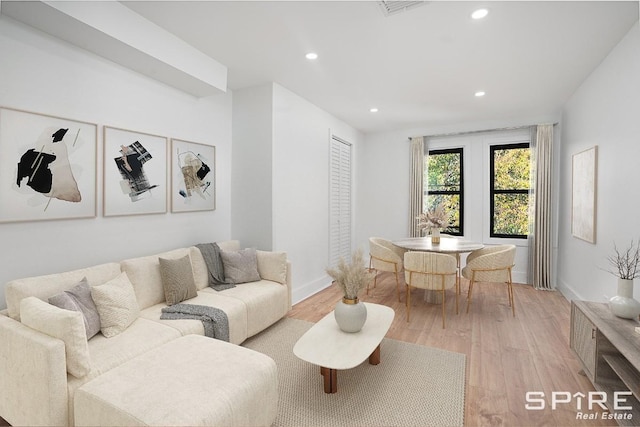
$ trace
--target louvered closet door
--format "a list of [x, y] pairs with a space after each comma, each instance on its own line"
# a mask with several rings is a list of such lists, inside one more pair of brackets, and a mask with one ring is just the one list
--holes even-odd
[[330, 221], [329, 264], [334, 267], [342, 257], [349, 261], [351, 254], [351, 145], [334, 137], [331, 139], [330, 158]]

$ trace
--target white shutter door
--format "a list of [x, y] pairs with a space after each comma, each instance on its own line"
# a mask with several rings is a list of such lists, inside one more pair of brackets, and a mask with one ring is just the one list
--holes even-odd
[[330, 157], [330, 242], [329, 266], [335, 266], [341, 257], [349, 260], [351, 253], [351, 145], [335, 138], [331, 138]]

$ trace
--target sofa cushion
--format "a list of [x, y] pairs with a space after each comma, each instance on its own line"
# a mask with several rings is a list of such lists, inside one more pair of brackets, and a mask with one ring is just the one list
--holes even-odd
[[63, 309], [47, 303], [35, 297], [22, 298], [20, 311], [23, 324], [50, 336], [62, 340], [65, 345], [65, 352], [67, 368], [67, 372], [76, 377], [83, 377], [90, 371], [91, 365], [83, 317], [80, 312]]
[[96, 286], [92, 288], [91, 293], [99, 313], [101, 322], [101, 331], [104, 336], [108, 338], [117, 335], [122, 332], [138, 318], [139, 314], [139, 309], [135, 293], [126, 273], [122, 272], [119, 276], [102, 285]]
[[181, 336], [177, 330], [143, 318], [138, 318], [122, 333], [111, 338], [107, 338], [99, 333], [88, 342], [88, 346], [92, 364], [91, 371], [84, 378], [67, 377], [67, 393], [69, 397], [69, 419], [74, 420], [74, 413], [73, 404], [75, 391], [85, 383], [138, 356]]
[[227, 241], [220, 241], [216, 242], [221, 251], [237, 251], [241, 249], [239, 240], [229, 240]]
[[87, 339], [89, 339], [100, 332], [101, 326], [99, 313], [91, 295], [91, 289], [85, 276], [76, 286], [68, 290], [48, 298], [49, 303], [60, 308], [80, 312], [83, 316]]
[[122, 271], [126, 272], [133, 286], [135, 292], [139, 307], [143, 309], [165, 301], [164, 291], [160, 269], [159, 258], [170, 259], [180, 258], [190, 253], [189, 248], [182, 248], [154, 255], [129, 259], [121, 261], [121, 265]]
[[177, 259], [169, 259], [159, 258], [159, 262], [166, 303], [168, 305], [173, 305], [186, 300], [197, 296], [197, 292], [196, 285], [194, 280], [192, 267], [189, 254]]
[[[246, 306], [240, 299], [229, 297], [225, 297], [221, 292], [217, 292], [210, 288], [206, 288], [210, 291], [205, 290], [198, 292], [198, 296], [188, 301], [188, 304], [201, 305], [218, 308], [224, 311], [227, 315], [229, 326], [229, 342], [236, 344], [240, 344], [248, 337], [247, 332], [247, 311]], [[198, 335], [204, 335], [204, 329], [201, 320], [180, 319], [172, 320], [160, 320], [162, 308], [166, 307], [166, 304], [161, 303], [140, 311], [140, 317], [158, 322], [162, 324], [176, 329], [183, 335], [195, 334]]]
[[259, 275], [263, 279], [277, 282], [281, 284], [286, 284], [287, 276], [287, 252], [273, 252], [256, 250], [257, 262], [257, 267]]
[[60, 273], [13, 280], [7, 283], [5, 289], [5, 294], [8, 312], [9, 316], [16, 320], [20, 320], [20, 300], [31, 295], [45, 301], [50, 297], [73, 287], [83, 278], [87, 278], [89, 285], [93, 286], [101, 284], [115, 277], [121, 272], [119, 263], [108, 263], [82, 269]]
[[[272, 281], [260, 280], [260, 281], [242, 284], [230, 289], [218, 292], [223, 296], [235, 298], [241, 301], [245, 304], [247, 313], [247, 328], [248, 338], [263, 330], [280, 319], [285, 316], [289, 309], [288, 302], [288, 288]], [[209, 292], [217, 292], [211, 288], [201, 291], [202, 293]]]
[[193, 246], [189, 248], [189, 254], [192, 265], [194, 280], [196, 284], [196, 289], [199, 290], [203, 289], [209, 286], [209, 276], [208, 269], [205, 262], [201, 252], [197, 247]]
[[252, 248], [249, 248], [238, 251], [221, 251], [220, 255], [222, 259], [224, 267], [225, 281], [229, 283], [239, 284], [261, 280], [258, 271], [256, 250]]
[[189, 335], [175, 340], [135, 358], [79, 388], [75, 394], [75, 416], [77, 425], [117, 425], [130, 426], [135, 425], [230, 426], [271, 426], [276, 419], [278, 403], [278, 389], [277, 366], [271, 358], [255, 351], [221, 341], [193, 335]]

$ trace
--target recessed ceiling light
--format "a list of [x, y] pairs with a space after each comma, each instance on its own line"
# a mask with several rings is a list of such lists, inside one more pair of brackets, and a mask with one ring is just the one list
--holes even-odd
[[376, 109], [374, 106], [374, 108], [370, 108], [370, 110], [368, 110], [372, 113], [375, 113], [379, 111], [377, 107]]
[[481, 97], [485, 96], [486, 93], [483, 91], [477, 91], [475, 94], [476, 97]]
[[476, 20], [481, 19], [487, 16], [489, 12], [487, 9], [478, 9], [472, 13], [471, 17]]
[[314, 52], [310, 52], [305, 55], [306, 58], [310, 60], [314, 60], [318, 58], [318, 54]]

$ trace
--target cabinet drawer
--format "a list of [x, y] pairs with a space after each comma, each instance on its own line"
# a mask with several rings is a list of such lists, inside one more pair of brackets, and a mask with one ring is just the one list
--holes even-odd
[[582, 362], [585, 372], [591, 381], [594, 380], [596, 364], [596, 334], [597, 328], [579, 308], [572, 304], [571, 309], [571, 323], [570, 346]]

